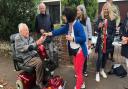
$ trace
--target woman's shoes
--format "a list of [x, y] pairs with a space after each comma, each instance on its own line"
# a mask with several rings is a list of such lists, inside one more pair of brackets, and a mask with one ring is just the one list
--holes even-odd
[[81, 87], [81, 89], [85, 89], [86, 87], [84, 82]]
[[100, 76], [99, 72], [97, 73], [96, 74], [96, 82], [100, 82]]
[[[81, 89], [85, 89], [86, 87], [84, 82], [81, 87]], [[76, 86], [73, 88], [76, 89]]]
[[83, 73], [86, 78], [88, 76], [87, 72], [85, 72]]
[[100, 82], [100, 74], [103, 78], [107, 78], [107, 76], [103, 69], [102, 69], [100, 73], [98, 71], [96, 74], [96, 82]]
[[103, 78], [107, 78], [107, 76], [105, 72], [103, 71], [105, 70], [101, 70], [100, 74], [101, 74]]
[[[87, 72], [84, 72], [83, 74], [86, 78], [88, 76]], [[74, 77], [76, 78], [77, 76], [75, 73]]]

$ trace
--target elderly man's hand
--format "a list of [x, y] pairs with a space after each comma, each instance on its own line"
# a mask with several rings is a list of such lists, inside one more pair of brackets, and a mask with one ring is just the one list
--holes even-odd
[[39, 45], [43, 43], [46, 38], [46, 36], [41, 36], [36, 42], [37, 45]]

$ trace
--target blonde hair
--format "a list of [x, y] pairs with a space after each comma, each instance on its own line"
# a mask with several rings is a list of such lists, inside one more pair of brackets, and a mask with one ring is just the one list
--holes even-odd
[[[104, 10], [106, 8], [108, 8], [108, 11], [109, 15], [110, 15], [110, 11], [109, 4], [107, 3], [105, 3], [102, 8], [101, 15], [103, 19], [104, 17], [104, 13], [105, 15]], [[110, 17], [110, 16], [109, 16], [109, 17]]]
[[104, 4], [102, 8], [101, 15], [104, 19], [104, 8], [108, 7], [106, 8], [108, 8], [109, 18], [112, 20], [117, 19], [115, 18], [119, 17], [119, 10], [115, 5], [111, 5], [111, 4], [107, 2], [107, 3]]

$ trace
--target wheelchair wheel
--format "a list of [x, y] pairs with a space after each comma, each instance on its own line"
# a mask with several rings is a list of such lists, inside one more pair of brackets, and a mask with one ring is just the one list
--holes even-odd
[[16, 83], [16, 89], [24, 89], [23, 86], [23, 84], [21, 80], [17, 80]]

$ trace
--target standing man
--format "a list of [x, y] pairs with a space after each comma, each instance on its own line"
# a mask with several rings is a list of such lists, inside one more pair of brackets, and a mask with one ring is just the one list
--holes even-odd
[[[46, 14], [46, 5], [42, 2], [41, 2], [38, 7], [38, 8], [40, 12], [41, 13], [36, 16], [35, 25], [35, 29], [37, 34], [40, 35], [45, 32], [51, 32], [53, 29], [53, 25], [50, 15]], [[53, 59], [53, 46], [52, 37], [47, 37], [44, 43], [44, 44], [46, 48], [47, 49], [49, 49], [47, 51], [50, 59]]]

